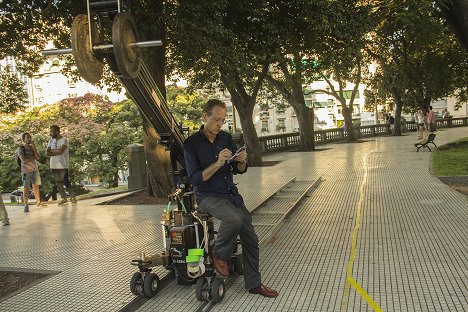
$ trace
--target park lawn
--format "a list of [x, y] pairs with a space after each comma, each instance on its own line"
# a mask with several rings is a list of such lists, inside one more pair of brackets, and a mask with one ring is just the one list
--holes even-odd
[[120, 185], [117, 187], [113, 188], [109, 188], [94, 190], [88, 193], [76, 196], [78, 200], [93, 198], [93, 197], [111, 195], [117, 192], [121, 192], [129, 190], [128, 189], [128, 185]]
[[433, 174], [436, 176], [468, 176], [468, 137], [447, 144], [436, 149], [433, 154]]

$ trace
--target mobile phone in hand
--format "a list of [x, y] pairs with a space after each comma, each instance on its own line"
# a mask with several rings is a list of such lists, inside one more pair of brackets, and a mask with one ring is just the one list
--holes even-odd
[[243, 151], [247, 149], [247, 147], [245, 146], [243, 146], [239, 148], [234, 155], [230, 157], [227, 161], [228, 164], [232, 163], [237, 156]]

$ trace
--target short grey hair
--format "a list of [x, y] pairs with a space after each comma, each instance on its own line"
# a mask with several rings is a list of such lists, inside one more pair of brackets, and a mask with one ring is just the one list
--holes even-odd
[[203, 111], [202, 112], [208, 116], [210, 116], [212, 113], [213, 108], [216, 106], [223, 108], [227, 110], [227, 108], [226, 104], [222, 101], [218, 99], [211, 99], [207, 101], [203, 107]]

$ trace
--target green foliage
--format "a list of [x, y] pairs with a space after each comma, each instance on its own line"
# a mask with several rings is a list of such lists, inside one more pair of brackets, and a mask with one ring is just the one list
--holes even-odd
[[10, 71], [9, 65], [1, 71], [0, 76], [0, 113], [13, 113], [18, 110], [23, 108], [27, 99], [28, 95], [24, 88], [24, 84], [15, 74]]
[[12, 157], [2, 158], [0, 161], [0, 190], [3, 192], [12, 191], [16, 189], [21, 184], [21, 180], [20, 169], [17, 163], [16, 158]]
[[77, 149], [77, 156], [81, 156], [79, 159], [83, 161], [87, 166], [87, 170], [79, 172], [82, 178], [96, 176], [100, 177], [101, 181], [110, 187], [116, 187], [118, 180], [118, 170], [126, 168], [126, 155], [123, 149], [130, 144], [135, 143], [142, 143], [141, 137], [142, 131], [141, 124], [141, 120], [138, 109], [131, 100], [126, 100], [111, 106], [109, 110], [105, 106], [101, 106], [101, 110], [94, 116], [94, 123], [90, 123], [89, 132], [83, 134], [79, 139], [75, 137]]
[[[2, 120], [6, 120], [0, 127], [0, 147], [1, 151], [0, 172], [0, 185], [6, 190], [18, 185], [19, 169], [12, 170], [16, 165], [15, 151], [21, 143], [21, 136], [23, 132], [31, 133], [39, 153], [44, 156], [49, 138], [49, 127], [53, 124], [59, 125], [64, 136], [68, 138], [70, 146], [70, 175], [75, 183], [92, 177], [97, 177], [110, 186], [116, 185], [118, 169], [125, 169], [126, 156], [123, 150], [127, 145], [134, 143], [141, 143], [142, 126], [139, 111], [132, 101], [128, 100], [118, 103], [113, 103], [97, 95], [88, 94], [82, 97], [65, 99], [57, 103], [39, 108], [29, 112], [21, 112], [15, 115], [2, 115]], [[46, 189], [50, 188], [51, 177], [48, 168], [48, 159], [41, 157], [40, 172], [46, 185]]]
[[373, 39], [368, 46], [368, 53], [377, 64], [377, 71], [369, 76], [368, 83], [375, 89], [380, 89], [380, 94], [384, 97], [390, 96], [392, 92], [398, 92], [402, 99], [406, 111], [422, 106], [428, 106], [432, 100], [458, 93], [462, 95], [466, 93], [468, 82], [468, 53], [462, 49], [452, 32], [448, 30], [443, 20], [431, 1], [422, 0], [418, 1], [398, 0], [385, 5], [378, 5], [373, 13], [378, 22], [373, 34]]
[[7, 56], [14, 56], [20, 69], [29, 76], [38, 70], [45, 58], [41, 56], [40, 51], [45, 48], [49, 41], [52, 40], [60, 47], [66, 47], [70, 45], [70, 34], [68, 26], [70, 26], [74, 17], [78, 14], [86, 12], [86, 2], [82, 1], [56, 1], [40, 0], [36, 1], [0, 1], [0, 23], [2, 28], [0, 34], [0, 40], [2, 44], [0, 47], [0, 58]]
[[228, 87], [237, 84], [242, 84], [246, 89], [250, 89], [257, 76], [257, 71], [261, 71], [262, 64], [271, 56], [271, 41], [268, 35], [268, 17], [265, 13], [268, 9], [268, 2], [262, 1], [222, 1], [167, 1], [165, 9], [165, 18], [167, 29], [167, 44], [170, 54], [168, 60], [168, 70], [172, 73], [178, 73], [188, 80], [193, 87], [202, 88]]
[[276, 89], [272, 88], [272, 87], [266, 83], [260, 91], [257, 99], [257, 103], [259, 106], [261, 111], [268, 111], [269, 109], [276, 108], [276, 110], [285, 110], [289, 105], [281, 96]]
[[167, 100], [168, 105], [171, 111], [179, 122], [181, 122], [185, 127], [189, 127], [190, 131], [200, 128], [202, 123], [201, 121], [202, 107], [210, 97], [206, 94], [194, 91], [190, 92], [187, 88], [179, 87], [175, 85], [169, 85], [171, 86], [166, 86]]

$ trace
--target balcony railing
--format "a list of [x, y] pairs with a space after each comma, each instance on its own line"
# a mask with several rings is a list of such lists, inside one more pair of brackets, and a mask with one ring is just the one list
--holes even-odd
[[[259, 137], [261, 148], [263, 154], [278, 151], [293, 149], [297, 148], [299, 144], [300, 134], [296, 132], [294, 133], [287, 133], [275, 135]], [[332, 129], [314, 131], [316, 144], [322, 144], [344, 140], [346, 136], [342, 128], [334, 128]], [[389, 133], [389, 126], [386, 124], [378, 124], [380, 125], [355, 126], [355, 130], [358, 138], [371, 137], [383, 135]], [[468, 126], [468, 117], [464, 117], [460, 118], [448, 118], [436, 119], [437, 129], [441, 128], [464, 127]], [[413, 121], [401, 123], [402, 132], [412, 131], [416, 131], [418, 125]]]

